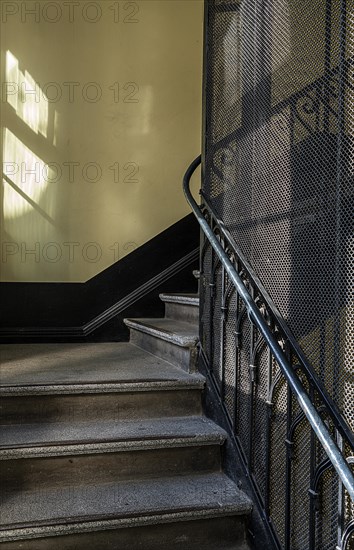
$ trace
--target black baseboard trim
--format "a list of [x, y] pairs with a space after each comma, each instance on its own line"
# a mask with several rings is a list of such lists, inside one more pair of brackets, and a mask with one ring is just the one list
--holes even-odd
[[179, 273], [187, 267], [192, 266], [199, 259], [199, 248], [197, 248], [176, 262], [171, 266], [139, 287], [124, 298], [116, 303], [110, 308], [87, 323], [82, 327], [83, 335], [85, 336], [90, 334], [105, 323], [124, 311], [133, 305], [139, 300], [161, 286], [164, 283]]
[[193, 269], [198, 268], [199, 252], [199, 229], [191, 214], [178, 222], [101, 273], [84, 283], [0, 283], [0, 291], [2, 304], [0, 320], [0, 342], [5, 343], [30, 342], [101, 341], [128, 341], [129, 333], [123, 322], [124, 317], [162, 316], [164, 307], [158, 296], [160, 292], [172, 291], [181, 292], [195, 292], [198, 284], [192, 274]]
[[199, 259], [199, 248], [197, 248], [151, 279], [120, 300], [97, 316], [88, 322], [81, 326], [65, 327], [34, 327], [0, 328], [0, 337], [5, 339], [22, 337], [25, 338], [50, 337], [52, 336], [60, 338], [75, 338], [88, 336], [118, 315], [132, 306], [138, 301], [152, 292], [187, 267], [193, 265]]

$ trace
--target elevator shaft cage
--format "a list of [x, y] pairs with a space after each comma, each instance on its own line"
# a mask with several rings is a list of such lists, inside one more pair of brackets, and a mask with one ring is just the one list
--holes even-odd
[[[354, 160], [354, 0], [205, 0], [205, 37], [202, 178], [202, 195], [213, 210], [205, 209], [205, 215], [241, 273], [230, 242], [225, 242], [218, 226], [220, 220], [255, 271], [348, 427], [354, 431], [354, 186], [353, 182]], [[354, 550], [354, 506], [312, 430], [271, 353], [249, 316], [208, 241], [203, 239], [201, 251], [201, 343], [202, 353], [214, 378], [247, 469], [279, 548], [287, 550]], [[339, 433], [321, 399], [304, 375], [303, 383], [349, 463], [354, 466], [353, 448]], [[262, 298], [244, 269], [245, 283], [262, 308]], [[290, 353], [294, 369], [299, 367]]]

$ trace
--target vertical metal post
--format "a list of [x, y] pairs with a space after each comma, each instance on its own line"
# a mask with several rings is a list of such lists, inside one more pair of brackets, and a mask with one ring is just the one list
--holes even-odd
[[221, 374], [221, 396], [224, 401], [225, 395], [225, 372], [224, 349], [225, 321], [227, 306], [226, 308], [225, 283], [225, 278], [226, 278], [224, 266], [222, 264], [221, 271], [221, 301], [220, 324], [220, 342], [219, 365], [219, 370]]
[[[248, 468], [251, 473], [253, 466], [253, 456], [254, 434], [254, 396], [255, 376], [255, 372], [253, 363], [252, 359], [254, 354], [255, 338], [255, 328], [253, 323], [250, 318], [250, 345], [249, 356], [250, 362], [249, 366], [250, 384], [250, 392], [249, 415], [249, 443]], [[254, 300], [254, 290], [251, 285], [251, 295]]]
[[[316, 457], [317, 456], [316, 449], [316, 439], [313, 430], [311, 430], [310, 435], [310, 462], [309, 467], [310, 471], [309, 504], [309, 544], [308, 546], [309, 550], [314, 550], [316, 542], [316, 513], [318, 505], [318, 496], [313, 489], [315, 486]], [[310, 383], [310, 396], [312, 403], [314, 399], [314, 393], [312, 385]]]
[[214, 306], [215, 285], [214, 280], [214, 258], [215, 254], [213, 249], [211, 248], [210, 276], [209, 279], [209, 309], [210, 307], [209, 316], [209, 371], [213, 372], [214, 355], [213, 350], [213, 335], [214, 333], [213, 328]]
[[[239, 420], [238, 416], [239, 394], [239, 375], [238, 375], [240, 364], [240, 335], [239, 331], [238, 324], [240, 305], [240, 300], [238, 291], [235, 289], [236, 296], [235, 315], [235, 330], [234, 334], [235, 342], [234, 382], [234, 433], [238, 435], [238, 426]], [[239, 271], [239, 263], [237, 259], [236, 261], [235, 267], [238, 273]]]
[[[285, 522], [284, 520], [285, 528], [285, 550], [290, 550], [291, 546], [291, 509], [292, 481], [291, 474], [292, 476], [292, 466], [294, 442], [292, 438], [292, 433], [291, 429], [292, 425], [292, 392], [287, 384], [287, 417], [286, 421], [287, 425], [286, 430], [287, 435], [286, 444], [286, 453], [285, 476]], [[291, 362], [291, 355], [288, 350], [287, 355]]]
[[270, 399], [271, 395], [272, 375], [272, 355], [268, 347], [268, 372], [267, 389], [266, 418], [266, 443], [265, 476], [265, 493], [264, 504], [266, 516], [268, 519], [270, 515], [270, 471], [271, 449], [271, 431], [272, 409], [272, 403]]

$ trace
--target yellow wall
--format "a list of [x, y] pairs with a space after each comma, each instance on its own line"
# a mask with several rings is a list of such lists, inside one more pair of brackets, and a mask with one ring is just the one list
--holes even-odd
[[[80, 2], [70, 8], [64, 0], [51, 3], [42, 0], [38, 14], [30, 14], [20, 10], [33, 7], [34, 2], [2, 3], [1, 56], [2, 92], [2, 150], [6, 179], [3, 184], [1, 280], [6, 281], [86, 281], [190, 212], [182, 195], [181, 179], [188, 162], [200, 152], [203, 1], [199, 0], [161, 0]], [[34, 86], [37, 82], [37, 95], [25, 93]]]

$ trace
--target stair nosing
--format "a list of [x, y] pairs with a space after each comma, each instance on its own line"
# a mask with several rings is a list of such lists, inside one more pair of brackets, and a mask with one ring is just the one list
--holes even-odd
[[35, 395], [59, 395], [80, 394], [85, 393], [89, 394], [94, 393], [124, 393], [158, 391], [162, 391], [196, 389], [203, 389], [206, 380], [200, 375], [191, 374], [190, 378], [171, 380], [156, 380], [131, 382], [93, 383], [72, 383], [25, 385], [6, 385], [0, 386], [0, 397]]
[[[252, 508], [252, 503], [248, 496], [238, 488], [234, 482], [223, 473], [217, 473], [191, 474], [179, 478], [168, 476], [162, 478], [170, 491], [180, 490], [194, 483], [199, 496], [195, 499], [182, 499], [178, 502], [171, 503], [163, 499], [153, 507], [149, 507], [143, 496], [153, 486], [156, 479], [144, 480], [145, 487], [140, 487], [140, 497], [129, 509], [124, 509], [120, 506], [113, 512], [94, 510], [86, 513], [82, 510], [80, 515], [74, 516], [60, 515], [60, 509], [57, 516], [53, 515], [37, 520], [31, 519], [9, 523], [4, 523], [0, 529], [0, 541], [11, 540], [18, 540], [22, 538], [35, 538], [47, 535], [64, 534], [86, 530], [91, 531], [105, 528], [126, 527], [163, 523], [185, 519], [190, 520], [206, 517], [211, 517], [248, 514]], [[112, 484], [110, 489], [123, 490], [129, 494], [139, 482], [135, 481]], [[205, 485], [209, 485], [209, 489], [214, 495], [211, 500], [203, 498], [203, 489]], [[214, 488], [210, 489], [209, 481]], [[95, 486], [98, 491], [100, 486]], [[216, 486], [220, 488], [215, 491]]]
[[[0, 460], [6, 460], [10, 454], [18, 455], [26, 453], [43, 455], [47, 451], [52, 453], [67, 454], [75, 454], [75, 448], [81, 454], [89, 454], [92, 450], [96, 453], [103, 451], [114, 452], [134, 450], [159, 448], [163, 446], [192, 446], [222, 444], [227, 438], [227, 432], [212, 420], [202, 414], [192, 414], [188, 415], [181, 415], [163, 416], [146, 418], [124, 419], [117, 423], [109, 419], [100, 421], [98, 433], [90, 431], [91, 422], [70, 423], [70, 421], [52, 424], [53, 431], [46, 433], [46, 439], [39, 439], [31, 441], [17, 441], [26, 434], [17, 431], [19, 426], [26, 427], [25, 433], [31, 433], [36, 429], [37, 423], [19, 424], [4, 424], [8, 431], [7, 438], [14, 442], [0, 444]], [[79, 430], [68, 439], [58, 439], [56, 435], [70, 432], [71, 428], [76, 425]], [[106, 433], [106, 437], [101, 437], [96, 434]], [[114, 427], [118, 428], [118, 433]]]
[[219, 432], [194, 436], [179, 437], [175, 434], [170, 438], [155, 438], [149, 437], [145, 439], [127, 440], [109, 440], [81, 442], [76, 442], [70, 443], [66, 441], [54, 444], [50, 443], [47, 445], [33, 443], [21, 446], [10, 445], [0, 447], [0, 461], [33, 458], [40, 458], [68, 456], [82, 456], [86, 455], [148, 450], [169, 449], [177, 448], [222, 445], [228, 436], [221, 431]]
[[[174, 332], [159, 328], [149, 324], [143, 322], [139, 319], [126, 318], [124, 321], [125, 325], [129, 328], [141, 332], [182, 347], [192, 347], [196, 345], [198, 341], [198, 335], [192, 336], [181, 336]], [[153, 324], [154, 319], [151, 317], [151, 321]], [[186, 325], [189, 323], [184, 323], [182, 324]], [[191, 324], [191, 327], [195, 326]]]
[[172, 513], [157, 513], [149, 515], [141, 515], [122, 518], [92, 519], [93, 520], [76, 521], [72, 523], [59, 523], [48, 524], [44, 526], [29, 526], [9, 528], [0, 530], [0, 542], [7, 542], [24, 540], [65, 535], [86, 533], [98, 531], [135, 527], [141, 527], [147, 525], [174, 523], [191, 520], [246, 515], [250, 513], [252, 509], [252, 504], [242, 506], [233, 504], [210, 508], [194, 508]]
[[195, 296], [195, 297], [170, 293], [160, 293], [159, 296], [160, 300], [166, 303], [175, 303], [188, 306], [192, 306], [199, 307], [199, 296]]

